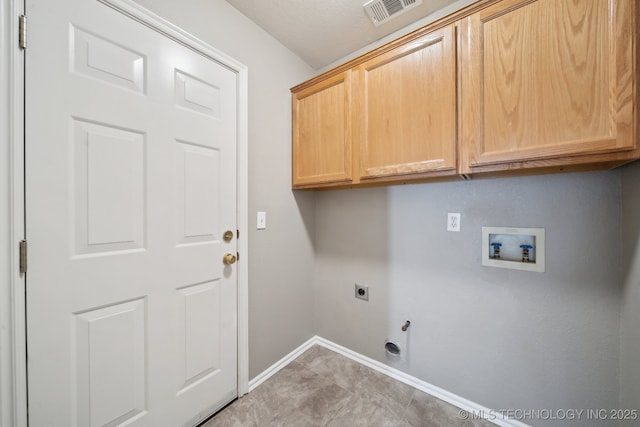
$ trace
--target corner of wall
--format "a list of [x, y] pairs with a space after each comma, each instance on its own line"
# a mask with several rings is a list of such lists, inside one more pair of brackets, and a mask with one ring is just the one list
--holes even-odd
[[640, 219], [640, 161], [622, 167], [622, 202], [621, 215], [622, 255], [622, 289], [620, 338], [621, 342], [620, 357], [620, 409], [640, 409], [640, 372], [638, 368], [640, 364]]

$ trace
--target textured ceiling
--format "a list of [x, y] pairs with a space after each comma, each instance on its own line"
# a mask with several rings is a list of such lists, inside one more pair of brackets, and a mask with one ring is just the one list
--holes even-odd
[[372, 24], [363, 8], [366, 0], [225, 0], [230, 4], [269, 33], [314, 68], [320, 69], [352, 53], [455, 2], [455, 0], [423, 0], [423, 4], [403, 13], [378, 27]]

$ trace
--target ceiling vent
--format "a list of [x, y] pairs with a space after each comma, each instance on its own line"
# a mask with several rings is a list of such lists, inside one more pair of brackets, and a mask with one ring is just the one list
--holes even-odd
[[423, 0], [371, 0], [363, 6], [369, 17], [375, 26], [378, 26], [400, 15], [404, 12], [423, 3]]

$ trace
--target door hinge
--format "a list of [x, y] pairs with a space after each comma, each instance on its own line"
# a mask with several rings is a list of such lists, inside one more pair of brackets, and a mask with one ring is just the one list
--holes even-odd
[[27, 241], [22, 239], [19, 243], [19, 267], [20, 273], [26, 273], [27, 271]]
[[26, 49], [27, 45], [27, 35], [26, 31], [27, 24], [25, 15], [20, 15], [19, 18], [19, 35], [18, 40], [19, 44], [19, 48], [23, 50]]

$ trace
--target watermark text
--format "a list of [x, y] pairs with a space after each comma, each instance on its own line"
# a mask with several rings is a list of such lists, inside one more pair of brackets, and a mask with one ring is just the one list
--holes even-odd
[[469, 411], [461, 409], [458, 413], [458, 417], [465, 420], [483, 419], [487, 420], [506, 419], [521, 421], [531, 421], [535, 420], [554, 421], [564, 421], [605, 420], [638, 420], [640, 417], [638, 409], [576, 409], [571, 408], [567, 409], [510, 409], [488, 410], [475, 410]]

